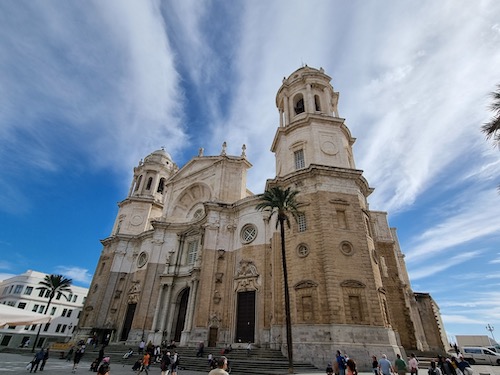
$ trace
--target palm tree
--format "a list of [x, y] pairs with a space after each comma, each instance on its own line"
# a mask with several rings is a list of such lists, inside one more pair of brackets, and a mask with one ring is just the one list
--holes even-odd
[[[52, 274], [45, 276], [44, 280], [38, 283], [42, 286], [35, 288], [44, 291], [49, 291], [49, 299], [44, 314], [47, 314], [50, 305], [53, 299], [56, 295], [56, 293], [61, 293], [69, 302], [69, 298], [64, 294], [65, 292], [72, 293], [71, 289], [72, 279], [65, 278], [63, 275]], [[42, 324], [40, 324], [36, 337], [33, 344], [32, 352], [34, 352], [41, 330]]]
[[497, 91], [491, 93], [492, 99], [493, 97], [493, 102], [490, 106], [491, 111], [494, 113], [492, 119], [487, 123], [482, 126], [482, 130], [486, 135], [487, 139], [493, 138], [493, 142], [496, 146], [500, 147], [500, 85], [497, 86]]
[[289, 373], [293, 373], [293, 358], [292, 335], [291, 325], [290, 302], [287, 267], [286, 261], [285, 240], [285, 222], [290, 229], [290, 221], [288, 216], [291, 214], [296, 220], [299, 213], [297, 206], [297, 202], [295, 198], [299, 191], [291, 191], [290, 187], [284, 190], [280, 187], [274, 187], [265, 191], [260, 199], [262, 201], [256, 207], [257, 210], [270, 212], [271, 216], [277, 213], [276, 229], [279, 223], [281, 238], [281, 243], [282, 263], [284, 282], [285, 311], [286, 323], [286, 338], [288, 354], [289, 368]]

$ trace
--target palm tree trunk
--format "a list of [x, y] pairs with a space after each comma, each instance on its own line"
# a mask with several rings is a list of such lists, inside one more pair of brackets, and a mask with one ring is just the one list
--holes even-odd
[[294, 373], [293, 364], [293, 350], [292, 335], [290, 305], [290, 300], [288, 282], [288, 277], [286, 259], [285, 244], [285, 240], [284, 219], [280, 218], [279, 220], [280, 224], [281, 244], [282, 258], [282, 262], [284, 282], [285, 311], [286, 325], [286, 337], [288, 357], [289, 367], [288, 373], [292, 374]]
[[[37, 342], [39, 338], [42, 326], [43, 323], [40, 323], [35, 340], [34, 341], [32, 349], [32, 353], [34, 353], [36, 346]], [[52, 300], [52, 296], [49, 300], [45, 310], [44, 315], [48, 314], [47, 313]]]

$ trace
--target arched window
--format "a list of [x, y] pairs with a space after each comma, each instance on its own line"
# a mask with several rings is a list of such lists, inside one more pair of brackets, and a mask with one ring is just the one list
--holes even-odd
[[304, 104], [304, 100], [302, 94], [297, 94], [299, 95], [296, 95], [293, 102], [294, 104], [294, 110], [296, 115], [297, 115], [304, 112], [305, 110]]
[[165, 182], [165, 178], [161, 178], [159, 182], [159, 183], [157, 191], [158, 192], [163, 194]]
[[151, 188], [152, 183], [153, 179], [152, 177], [149, 177], [146, 188], [146, 190], [150, 190]]
[[139, 188], [142, 180], [142, 174], [137, 180], [135, 188], [135, 191], [138, 191]]

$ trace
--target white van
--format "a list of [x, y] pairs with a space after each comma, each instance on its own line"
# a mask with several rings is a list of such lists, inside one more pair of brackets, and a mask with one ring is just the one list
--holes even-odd
[[462, 354], [465, 360], [469, 362], [472, 365], [476, 364], [487, 365], [500, 365], [500, 353], [497, 353], [487, 348], [483, 347], [462, 347]]

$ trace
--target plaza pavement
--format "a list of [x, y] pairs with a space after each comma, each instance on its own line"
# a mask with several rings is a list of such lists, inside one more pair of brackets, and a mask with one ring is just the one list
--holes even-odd
[[[17, 375], [25, 375], [29, 373], [26, 367], [32, 357], [31, 353], [24, 353], [20, 354], [12, 353], [4, 353], [0, 352], [0, 374]], [[49, 358], [44, 369], [43, 374], [48, 375], [72, 374], [71, 370], [73, 365], [72, 361], [69, 362], [55, 358]], [[473, 367], [474, 371], [474, 375], [500, 375], [500, 366], [488, 366], [478, 365]], [[135, 374], [136, 372], [132, 371], [130, 367], [111, 363], [110, 375]], [[89, 372], [90, 362], [84, 358], [81, 361], [75, 374], [85, 375], [94, 373]], [[207, 375], [209, 371], [205, 372], [180, 370], [177, 375]], [[154, 375], [159, 375], [160, 371], [158, 365], [150, 369], [149, 374]], [[295, 373], [298, 375], [314, 375], [325, 374], [324, 370], [319, 372]], [[427, 375], [427, 369], [419, 369], [419, 375]], [[359, 375], [370, 375], [370, 372], [360, 372]]]

